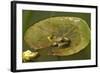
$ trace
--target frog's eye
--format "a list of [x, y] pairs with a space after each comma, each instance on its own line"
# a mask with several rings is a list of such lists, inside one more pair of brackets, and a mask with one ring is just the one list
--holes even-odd
[[50, 42], [53, 41], [54, 35], [51, 35], [47, 37]]

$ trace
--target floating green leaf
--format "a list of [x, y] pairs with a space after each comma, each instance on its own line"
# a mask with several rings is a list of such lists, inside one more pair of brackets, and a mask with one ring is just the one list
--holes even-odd
[[25, 33], [24, 38], [25, 42], [30, 46], [30, 48], [36, 49], [34, 50], [41, 49], [46, 49], [50, 47], [52, 47], [51, 52], [50, 50], [50, 55], [59, 56], [64, 56], [71, 55], [77, 53], [83, 49], [87, 46], [90, 40], [90, 30], [87, 23], [82, 19], [81, 18], [73, 17], [50, 17], [52, 18], [48, 18], [40, 21], [34, 24], [30, 27], [29, 27]]

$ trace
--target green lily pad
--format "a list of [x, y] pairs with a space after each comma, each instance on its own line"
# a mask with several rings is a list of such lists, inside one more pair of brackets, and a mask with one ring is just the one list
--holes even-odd
[[[52, 47], [52, 48], [49, 55], [60, 56], [66, 56], [74, 54], [79, 52], [83, 49], [89, 44], [90, 38], [90, 30], [87, 23], [82, 19], [81, 18], [73, 17], [50, 17], [52, 18], [48, 18], [40, 21], [34, 24], [30, 27], [29, 27], [25, 33], [24, 38], [25, 42], [30, 46], [30, 48], [36, 49], [34, 50], [41, 49], [46, 49], [50, 47]], [[50, 37], [50, 39], [47, 38]]]

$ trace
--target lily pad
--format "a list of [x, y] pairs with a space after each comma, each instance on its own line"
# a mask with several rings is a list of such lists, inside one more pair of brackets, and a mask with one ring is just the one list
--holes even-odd
[[34, 24], [30, 27], [29, 27], [25, 33], [24, 38], [25, 42], [31, 47], [29, 48], [32, 48], [36, 50], [41, 49], [46, 49], [50, 47], [51, 48], [52, 46], [52, 48], [49, 53], [49, 55], [60, 56], [66, 56], [74, 54], [79, 52], [83, 49], [89, 44], [90, 38], [90, 30], [87, 23], [82, 19], [81, 18], [73, 17], [67, 17], [61, 16], [63, 17], [53, 17], [42, 20]]

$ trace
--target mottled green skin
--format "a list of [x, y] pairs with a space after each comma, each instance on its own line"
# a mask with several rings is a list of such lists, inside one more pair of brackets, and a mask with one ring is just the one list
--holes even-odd
[[66, 17], [62, 16], [64, 17], [54, 17], [45, 19], [38, 22], [30, 27], [29, 28], [25, 33], [24, 38], [25, 42], [31, 47], [29, 48], [37, 49], [35, 50], [40, 49], [46, 49], [51, 46], [53, 42], [50, 42], [47, 37], [51, 35], [53, 35], [57, 37], [66, 37], [70, 39], [71, 41], [70, 45], [67, 47], [63, 48], [55, 47], [51, 49], [50, 54], [50, 55], [61, 56], [66, 56], [71, 55], [77, 53], [83, 49], [88, 45], [90, 38], [90, 30], [87, 23], [82, 19], [81, 18], [73, 17]]

